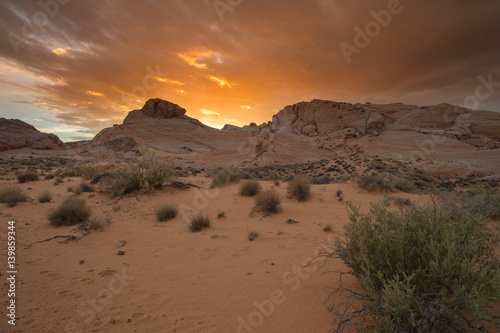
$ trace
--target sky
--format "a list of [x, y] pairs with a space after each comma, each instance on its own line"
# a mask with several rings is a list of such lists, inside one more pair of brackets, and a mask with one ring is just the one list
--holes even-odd
[[43, 131], [57, 134], [65, 141], [88, 139], [106, 127], [121, 123], [130, 110], [140, 109], [147, 99], [158, 97], [185, 107], [188, 115], [218, 129], [228, 123], [240, 126], [253, 122], [260, 123], [268, 121], [285, 106], [314, 99], [323, 99], [354, 103], [402, 103], [422, 105], [447, 103], [500, 112], [500, 0], [349, 0], [153, 0], [143, 1], [121, 0], [1, 0], [0, 5], [0, 117], [21, 119]]

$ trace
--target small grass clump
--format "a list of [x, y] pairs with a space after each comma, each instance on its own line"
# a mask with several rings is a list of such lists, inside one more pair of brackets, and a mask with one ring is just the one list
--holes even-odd
[[48, 191], [44, 191], [37, 197], [37, 201], [40, 203], [47, 203], [51, 202], [52, 198], [53, 198], [52, 194]]
[[363, 174], [358, 177], [358, 185], [362, 188], [367, 190], [370, 192], [378, 191], [379, 192], [393, 192], [395, 188], [393, 183], [385, 178], [385, 177], [378, 174]]
[[311, 185], [310, 180], [303, 176], [295, 176], [289, 183], [287, 187], [288, 193], [294, 196], [299, 202], [308, 200], [310, 196], [310, 191]]
[[158, 221], [166, 221], [172, 219], [176, 217], [178, 213], [178, 209], [176, 205], [170, 204], [172, 205], [163, 205], [159, 207], [156, 208], [155, 213]]
[[27, 196], [22, 190], [18, 188], [13, 186], [9, 186], [4, 188], [0, 190], [0, 201], [1, 203], [5, 203], [9, 206], [12, 207], [16, 206], [18, 202], [22, 202], [27, 201], [28, 197]]
[[39, 179], [39, 176], [37, 172], [35, 171], [29, 170], [27, 171], [22, 172], [18, 174], [17, 175], [17, 179], [19, 183], [23, 183], [28, 182], [35, 181]]
[[252, 241], [261, 234], [259, 232], [254, 230], [250, 230], [247, 235], [248, 239], [248, 240]]
[[331, 232], [333, 229], [333, 227], [331, 223], [328, 223], [323, 226], [323, 231], [327, 232]]
[[86, 204], [85, 200], [74, 197], [70, 197], [62, 202], [56, 209], [50, 211], [48, 215], [48, 219], [52, 225], [59, 226], [63, 225], [66, 226], [72, 225], [80, 222], [84, 222], [88, 219], [91, 214], [91, 209]]
[[272, 213], [277, 213], [281, 204], [281, 200], [279, 194], [273, 189], [268, 189], [258, 194], [255, 198], [255, 205], [257, 209], [263, 212], [271, 214]]
[[208, 216], [207, 215], [202, 213], [198, 213], [198, 214], [193, 215], [190, 220], [190, 224], [188, 226], [189, 230], [193, 232], [195, 232], [199, 231], [205, 227], [210, 227], [211, 222]]
[[106, 223], [104, 217], [98, 215], [92, 214], [87, 220], [86, 222], [88, 229], [93, 230], [99, 231], [103, 231]]
[[212, 181], [210, 185], [211, 188], [219, 187], [223, 187], [231, 183], [232, 183], [236, 182], [240, 180], [242, 176], [240, 171], [236, 168], [227, 168], [219, 170], [212, 175]]
[[336, 196], [338, 201], [341, 202], [343, 201], [343, 191], [340, 189], [336, 191]]
[[262, 188], [260, 184], [256, 181], [246, 181], [241, 184], [240, 189], [239, 191], [240, 195], [250, 197], [254, 196], [260, 192]]
[[63, 182], [63, 178], [59, 176], [54, 180], [54, 185], [56, 186], [61, 183]]
[[217, 215], [217, 219], [224, 218], [226, 217], [226, 215], [225, 211], [220, 211]]

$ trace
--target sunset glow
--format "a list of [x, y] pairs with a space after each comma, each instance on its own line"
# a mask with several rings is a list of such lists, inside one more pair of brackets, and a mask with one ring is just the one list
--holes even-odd
[[[37, 1], [1, 1], [0, 96], [0, 117], [26, 119], [30, 124], [41, 125], [35, 119], [45, 119], [42, 125], [52, 129], [66, 140], [90, 138], [102, 129], [118, 122], [131, 110], [139, 109], [149, 98], [158, 97], [180, 105], [192, 116], [212, 126], [221, 127], [226, 123], [246, 124], [267, 122], [286, 105], [314, 99], [323, 99], [347, 102], [402, 103], [422, 105], [448, 103], [496, 111], [500, 110], [500, 68], [499, 20], [500, 2], [492, 0], [473, 2], [445, 0], [441, 1], [387, 1], [341, 2], [332, 0], [255, 2], [244, 1], [221, 12], [211, 1], [123, 2], [114, 0], [92, 3], [73, 1], [58, 5], [57, 12], [29, 35], [24, 27], [38, 13], [44, 10]], [[474, 105], [470, 102], [477, 90], [481, 96]], [[65, 131], [75, 125], [79, 129], [70, 135]]]

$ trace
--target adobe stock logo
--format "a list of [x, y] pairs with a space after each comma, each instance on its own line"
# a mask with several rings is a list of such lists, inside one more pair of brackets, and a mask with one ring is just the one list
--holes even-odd
[[383, 9], [377, 12], [374, 9], [369, 12], [374, 19], [366, 23], [363, 31], [360, 27], [356, 26], [354, 28], [355, 35], [353, 41], [354, 45], [344, 42], [340, 43], [339, 46], [348, 64], [351, 63], [353, 54], [358, 54], [371, 43], [372, 39], [376, 37], [381, 33], [382, 29], [388, 27], [390, 24], [394, 15], [400, 14], [404, 8], [399, 0], [389, 0], [387, 4], [387, 9]]

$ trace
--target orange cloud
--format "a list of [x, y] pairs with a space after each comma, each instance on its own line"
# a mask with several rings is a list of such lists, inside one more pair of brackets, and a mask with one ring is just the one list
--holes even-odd
[[100, 93], [100, 92], [88, 90], [86, 93], [93, 96], [100, 97], [104, 95], [105, 94]]
[[211, 57], [214, 53], [213, 51], [192, 51], [194, 52], [182, 53], [177, 53], [178, 56], [185, 61], [190, 65], [200, 69], [208, 69], [207, 65], [202, 63], [198, 63], [198, 61], [202, 60], [203, 58], [207, 58]]
[[158, 77], [157, 80], [160, 82], [167, 83], [167, 84], [183, 86], [187, 84], [171, 79], [163, 78], [162, 77]]
[[209, 76], [209, 79], [215, 82], [221, 87], [225, 87], [232, 88], [232, 86], [226, 79], [218, 77], [213, 76]]
[[52, 50], [52, 52], [60, 56], [64, 55], [70, 50], [72, 49], [69, 47], [65, 47], [67, 48], [57, 48]]

